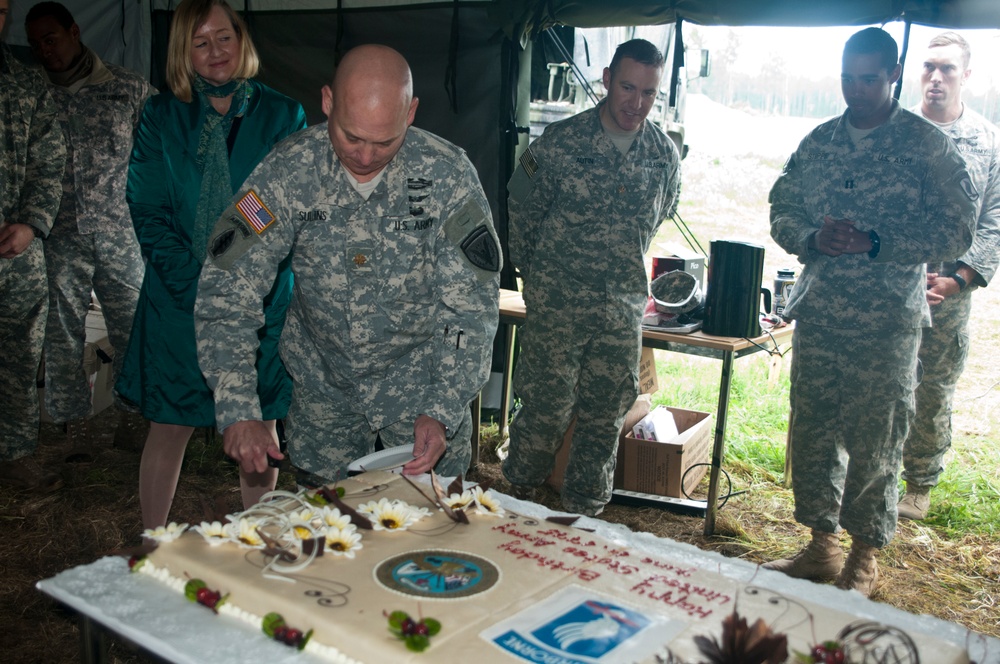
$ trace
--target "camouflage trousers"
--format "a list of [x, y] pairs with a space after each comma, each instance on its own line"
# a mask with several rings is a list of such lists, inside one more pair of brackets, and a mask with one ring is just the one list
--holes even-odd
[[[331, 399], [329, 395], [310, 391], [297, 383], [285, 423], [285, 429], [290, 459], [295, 466], [330, 482], [346, 478], [349, 464], [355, 460], [374, 452], [377, 437], [386, 449], [414, 443], [414, 421], [400, 421], [374, 431], [365, 416], [353, 410], [346, 399]], [[434, 468], [434, 473], [449, 477], [467, 473], [471, 462], [472, 408], [466, 408], [464, 419], [456, 431], [448, 431], [447, 450]]]
[[54, 420], [59, 422], [86, 417], [91, 408], [89, 382], [83, 366], [85, 338], [85, 323], [93, 289], [100, 301], [110, 341], [115, 350], [112, 380], [117, 380], [125, 355], [144, 271], [144, 265], [134, 232], [80, 234], [74, 229], [57, 227], [46, 241], [45, 258], [49, 283], [49, 306], [44, 345], [46, 372], [45, 407]]
[[37, 385], [37, 376], [41, 358], [48, 299], [43, 242], [36, 237], [22, 254], [12, 259], [0, 259], [0, 346], [5, 356], [0, 364], [0, 402], [3, 414], [0, 418], [0, 460], [13, 460], [30, 454], [37, 448], [39, 424], [39, 403]]
[[968, 324], [971, 312], [971, 291], [965, 290], [931, 307], [933, 326], [922, 330], [919, 354], [922, 371], [921, 379], [916, 391], [916, 415], [903, 449], [903, 479], [912, 484], [922, 486], [935, 486], [944, 468], [943, 459], [952, 442], [952, 409], [955, 390], [965, 366], [969, 348]]
[[604, 506], [611, 498], [619, 434], [627, 412], [638, 395], [638, 366], [641, 348], [640, 314], [630, 302], [608, 300], [597, 305], [534, 294], [529, 289], [526, 293], [527, 318], [520, 330], [521, 349], [514, 378], [514, 391], [521, 401], [521, 407], [511, 424], [509, 454], [502, 467], [504, 476], [515, 485], [538, 486], [552, 473], [556, 453], [575, 413], [577, 419], [562, 489], [563, 508], [588, 514]]
[[829, 328], [796, 321], [791, 372], [791, 417], [790, 428], [796, 520], [805, 526], [827, 532], [836, 532], [839, 525], [871, 546], [883, 547], [892, 539], [896, 526], [897, 480], [904, 442], [913, 413], [920, 329], [880, 331]]

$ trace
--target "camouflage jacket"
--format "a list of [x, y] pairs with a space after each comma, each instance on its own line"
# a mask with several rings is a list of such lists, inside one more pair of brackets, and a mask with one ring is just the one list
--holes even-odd
[[[804, 138], [770, 191], [771, 234], [777, 244], [805, 264], [784, 312], [787, 317], [835, 328], [899, 329], [929, 326], [931, 318], [925, 296], [925, 263], [956, 258], [971, 245], [979, 195], [953, 142], [929, 123], [894, 103], [889, 119], [855, 144], [846, 131], [847, 114], [823, 123]], [[874, 260], [865, 253], [830, 257], [807, 247], [811, 236], [822, 226], [824, 215], [853, 220], [860, 231], [876, 230], [881, 246]]]
[[535, 280], [572, 290], [581, 288], [609, 294], [638, 296], [645, 305], [648, 283], [643, 257], [661, 221], [675, 211], [680, 189], [680, 156], [671, 139], [649, 121], [645, 121], [628, 153], [623, 156], [606, 135], [599, 118], [600, 106], [549, 126], [524, 153], [508, 185], [511, 261], [519, 268], [529, 288]]
[[0, 139], [3, 149], [0, 155], [0, 221], [29, 224], [47, 236], [53, 225], [53, 220], [59, 205], [60, 183], [66, 159], [66, 147], [56, 119], [56, 109], [41, 77], [37, 71], [28, 68], [14, 58], [5, 46], [0, 45]]
[[[979, 276], [975, 280], [976, 285], [987, 286], [997, 269], [1000, 258], [1000, 131], [984, 117], [966, 106], [961, 117], [949, 127], [938, 127], [952, 138], [965, 160], [973, 181], [981, 195], [977, 226], [971, 248], [956, 261], [950, 261], [928, 265], [929, 270], [945, 274], [953, 273], [959, 261], [974, 269]], [[920, 105], [914, 108], [914, 113], [920, 113]]]
[[427, 132], [411, 127], [399, 152], [386, 167], [379, 184], [366, 202], [348, 183], [323, 124], [301, 131], [278, 145], [248, 179], [212, 232], [195, 310], [200, 365], [216, 398], [218, 426], [260, 417], [254, 368], [258, 329], [262, 323], [260, 301], [270, 288], [279, 263], [291, 252], [295, 289], [280, 344], [281, 356], [296, 385], [342, 403], [365, 415], [373, 429], [426, 414], [456, 431], [472, 399], [488, 378], [493, 340], [498, 322], [500, 253], [487, 201], [471, 163], [462, 150]]
[[68, 156], [63, 181], [63, 196], [56, 222], [58, 228], [72, 228], [82, 233], [109, 232], [133, 229], [126, 197], [126, 184], [134, 130], [137, 126], [143, 106], [150, 93], [150, 85], [137, 74], [116, 65], [106, 65], [96, 56], [92, 73], [79, 89], [49, 84], [49, 88], [59, 110], [59, 118], [68, 148]]

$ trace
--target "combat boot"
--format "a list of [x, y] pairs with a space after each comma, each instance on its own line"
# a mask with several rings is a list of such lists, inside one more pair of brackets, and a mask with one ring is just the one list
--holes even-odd
[[927, 486], [915, 485], [907, 483], [905, 495], [898, 501], [897, 508], [899, 518], [914, 520], [922, 520], [926, 518], [929, 510], [929, 494], [931, 487]]
[[791, 558], [778, 560], [763, 564], [763, 568], [779, 571], [791, 577], [815, 580], [827, 580], [835, 578], [841, 571], [843, 564], [843, 551], [840, 546], [837, 534], [812, 529], [812, 539], [807, 546]]
[[63, 480], [59, 475], [40, 466], [34, 456], [26, 456], [13, 461], [0, 461], [0, 486], [13, 488], [32, 492], [40, 494], [47, 493], [57, 490], [63, 486]]
[[879, 576], [876, 558], [877, 548], [869, 545], [857, 538], [853, 538], [852, 546], [843, 569], [834, 584], [839, 588], [847, 590], [856, 590], [866, 596], [870, 596], [876, 585]]
[[121, 411], [112, 444], [115, 449], [126, 451], [141, 452], [148, 434], [149, 423], [140, 413]]
[[65, 458], [65, 462], [76, 463], [88, 463], [94, 461], [94, 456], [90, 446], [90, 442], [88, 438], [88, 421], [85, 417], [80, 419], [70, 420], [65, 423], [66, 441], [68, 451]]

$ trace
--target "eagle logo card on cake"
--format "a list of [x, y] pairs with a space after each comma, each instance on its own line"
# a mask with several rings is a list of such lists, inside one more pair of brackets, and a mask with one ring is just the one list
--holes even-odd
[[607, 664], [625, 661], [642, 661], [665, 649], [665, 645], [687, 626], [684, 622], [630, 606], [618, 599], [577, 586], [570, 586], [481, 632], [479, 636], [513, 657], [531, 662], [548, 661], [564, 664]]

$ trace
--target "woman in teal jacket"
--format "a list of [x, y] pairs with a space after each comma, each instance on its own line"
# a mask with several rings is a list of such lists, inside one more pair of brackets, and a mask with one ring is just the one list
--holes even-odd
[[[151, 423], [140, 466], [140, 498], [144, 528], [155, 528], [166, 523], [188, 441], [195, 427], [215, 426], [214, 399], [199, 369], [192, 313], [209, 232], [247, 176], [278, 141], [307, 125], [301, 104], [251, 79], [259, 69], [259, 59], [241, 18], [222, 0], [184, 0], [174, 13], [168, 47], [167, 78], [171, 91], [151, 97], [143, 111], [131, 158], [127, 195], [133, 221], [147, 266], [124, 365], [116, 390], [122, 398], [137, 405]], [[263, 304], [267, 314], [258, 355], [258, 391], [264, 419], [272, 423], [286, 415], [292, 387], [276, 349], [293, 287], [289, 257]], [[244, 505], [252, 504], [276, 483], [276, 468], [260, 474], [240, 474]]]

